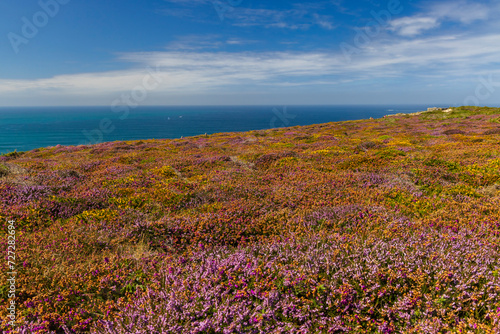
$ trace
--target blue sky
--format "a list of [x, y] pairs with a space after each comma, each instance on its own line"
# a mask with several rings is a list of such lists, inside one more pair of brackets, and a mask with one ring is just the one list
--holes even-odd
[[2, 0], [0, 4], [0, 106], [43, 105], [189, 105], [208, 104], [223, 105], [246, 104], [437, 104], [460, 105], [465, 104], [500, 105], [500, 3], [496, 1], [403, 1], [393, 0], [377, 2], [372, 0], [278, 1], [244, 0], [107, 0], [22, 0]]

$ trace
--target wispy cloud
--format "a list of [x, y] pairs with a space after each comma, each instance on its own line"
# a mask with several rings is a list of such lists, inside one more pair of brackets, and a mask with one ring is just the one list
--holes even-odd
[[464, 0], [450, 2], [450, 1], [434, 4], [426, 8], [424, 11], [413, 16], [398, 18], [391, 21], [389, 29], [402, 36], [407, 36], [411, 37], [419, 35], [426, 31], [435, 29], [440, 26], [445, 22], [456, 22], [467, 25], [480, 20], [485, 20], [494, 12], [498, 13], [498, 6], [491, 7], [486, 4], [476, 3]]
[[439, 18], [468, 24], [472, 23], [478, 20], [486, 20], [490, 15], [495, 13], [498, 9], [498, 3], [496, 2], [491, 4], [473, 2], [462, 0], [463, 1], [458, 1], [439, 3], [436, 4], [431, 7], [430, 13]]
[[[318, 26], [328, 30], [333, 30], [336, 26], [331, 16], [319, 14], [326, 6], [333, 5], [323, 1], [323, 2], [291, 4], [290, 9], [279, 10], [264, 8], [249, 8], [242, 5], [236, 6], [231, 6], [227, 3], [227, 10], [224, 10], [224, 20], [235, 26], [243, 27], [258, 26], [265, 28], [274, 28], [296, 30], [306, 30], [313, 26]], [[200, 20], [206, 19], [205, 15], [199, 16], [201, 12], [195, 8], [208, 5], [213, 8], [213, 1], [207, 0], [197, 0], [193, 2], [188, 0], [168, 0], [166, 1], [177, 6], [168, 8], [161, 11], [164, 15], [175, 16]], [[216, 12], [214, 9], [213, 13], [215, 16]]]
[[334, 24], [332, 19], [328, 16], [316, 14], [313, 15], [313, 16], [315, 20], [315, 23], [323, 28], [328, 30], [332, 30], [336, 28], [336, 25]]
[[217, 49], [224, 45], [223, 40], [217, 35], [187, 35], [177, 39], [169, 43], [166, 47], [167, 50], [189, 50], [193, 51], [198, 50]]
[[166, 49], [170, 51], [197, 51], [197, 52], [210, 50], [213, 51], [222, 48], [226, 46], [234, 46], [249, 45], [257, 43], [259, 41], [240, 38], [230, 37], [226, 37], [215, 34], [206, 34], [204, 35], [188, 35], [180, 37], [171, 42], [166, 45]]
[[304, 9], [277, 10], [241, 8], [227, 15], [232, 20], [233, 25], [242, 27], [255, 26], [261, 26], [267, 28], [281, 28], [295, 30], [300, 29], [304, 30], [316, 25], [330, 31], [336, 27], [331, 17], [326, 15], [322, 15], [315, 13], [311, 13]]
[[418, 35], [424, 31], [435, 28], [439, 26], [439, 22], [437, 18], [434, 17], [419, 16], [415, 17], [407, 17], [396, 19], [391, 22], [391, 30], [396, 31], [399, 35], [406, 36], [413, 36]]
[[[447, 81], [473, 78], [483, 74], [500, 73], [490, 65], [497, 63], [500, 50], [500, 33], [481, 36], [473, 36], [467, 37], [456, 35], [387, 42], [379, 42], [375, 47], [365, 51], [354, 63], [345, 64], [341, 53], [309, 52], [305, 53], [293, 52], [207, 52], [173, 51], [122, 54], [119, 59], [135, 65], [131, 69], [119, 71], [56, 76], [51, 78], [32, 80], [0, 80], [0, 97], [15, 93], [45, 95], [65, 94], [76, 95], [108, 94], [129, 91], [141, 83], [147, 73], [146, 68], [157, 69], [156, 75], [162, 78], [162, 84], [157, 91], [173, 93], [178, 92], [184, 93], [206, 91], [224, 91], [228, 87], [235, 88], [240, 87], [274, 85], [274, 86], [329, 85], [359, 80], [382, 80], [386, 78], [412, 78], [422, 80], [442, 80]], [[432, 73], [434, 77], [428, 78], [427, 73]]]

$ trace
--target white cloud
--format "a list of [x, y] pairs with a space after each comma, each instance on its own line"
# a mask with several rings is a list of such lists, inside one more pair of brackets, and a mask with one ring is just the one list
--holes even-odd
[[304, 10], [277, 10], [263, 9], [239, 8], [238, 9], [227, 13], [226, 15], [231, 21], [236, 26], [246, 27], [251, 26], [262, 26], [268, 28], [274, 27], [275, 28], [284, 28], [296, 30], [297, 29], [306, 29], [311, 26], [312, 22], [304, 23], [304, 17], [308, 12]]
[[428, 30], [434, 29], [440, 26], [444, 22], [448, 21], [453, 22], [458, 22], [464, 24], [470, 24], [479, 20], [486, 20], [493, 12], [499, 13], [498, 7], [490, 7], [485, 4], [473, 3], [463, 0], [462, 1], [446, 2], [435, 4], [431, 6], [422, 13], [412, 16], [395, 19], [389, 22], [389, 29], [402, 36], [411, 37], [418, 35]]
[[217, 35], [211, 35], [208, 34], [204, 35], [186, 35], [171, 42], [166, 46], [166, 49], [171, 50], [178, 50], [191, 51], [207, 49], [216, 49], [222, 47], [223, 43]]
[[240, 39], [235, 38], [231, 38], [226, 41], [226, 44], [233, 45], [238, 45], [245, 44], [245, 41], [244, 41]]
[[291, 5], [291, 9], [283, 10], [278, 10], [262, 8], [252, 8], [244, 7], [244, 2], [234, 6], [229, 2], [213, 0], [198, 0], [194, 1], [186, 0], [165, 0], [177, 6], [173, 8], [162, 9], [159, 12], [165, 15], [189, 18], [195, 20], [201, 21], [205, 16], [205, 12], [196, 11], [196, 7], [203, 5], [213, 7], [211, 12], [212, 16], [219, 12], [227, 22], [235, 26], [241, 27], [258, 26], [266, 28], [275, 28], [295, 30], [305, 30], [315, 25], [327, 30], [333, 30], [335, 26], [332, 21], [332, 16], [317, 14], [325, 7], [325, 3], [321, 2], [317, 3], [297, 3]]
[[314, 14], [313, 16], [315, 19], [317, 24], [323, 28], [329, 30], [333, 30], [335, 27], [330, 18], [330, 17], [322, 15]]
[[460, 22], [465, 24], [469, 24], [474, 22], [478, 20], [484, 20], [488, 18], [490, 12], [495, 11], [495, 9], [486, 4], [475, 3], [473, 2], [471, 3], [463, 0], [461, 1], [439, 3], [435, 5], [431, 9], [431, 14], [432, 14], [439, 18], [443, 18], [452, 21]]
[[128, 53], [120, 56], [120, 60], [131, 63], [131, 68], [120, 71], [64, 75], [34, 80], [14, 80], [0, 79], [0, 95], [4, 100], [13, 96], [22, 98], [52, 97], [56, 100], [61, 97], [71, 96], [76, 97], [115, 96], [122, 93], [126, 93], [141, 85], [148, 74], [147, 68], [158, 68], [156, 75], [163, 83], [155, 90], [155, 94], [184, 94], [189, 95], [204, 93], [222, 94], [228, 90], [243, 92], [249, 87], [284, 87], [314, 85], [338, 85], [350, 82], [402, 78], [422, 81], [426, 83], [438, 80], [455, 84], [461, 80], [465, 82], [482, 75], [497, 74], [500, 70], [496, 70], [500, 51], [500, 33], [480, 36], [454, 35], [428, 38], [393, 40], [389, 42], [374, 42], [370, 49], [366, 49], [350, 63], [346, 65], [343, 54], [322, 52], [195, 52], [190, 50], [137, 53]]
[[281, 28], [295, 30], [299, 29], [304, 30], [316, 25], [328, 30], [334, 29], [335, 27], [330, 16], [326, 15], [320, 15], [316, 13], [311, 13], [311, 10], [316, 8], [306, 8], [303, 6], [297, 6], [297, 8], [286, 10], [254, 9], [248, 8], [238, 8], [227, 14], [227, 17], [231, 19], [234, 25], [243, 27], [254, 26], [262, 26], [268, 28]]
[[405, 17], [397, 19], [390, 21], [391, 30], [396, 31], [399, 35], [406, 36], [413, 36], [418, 35], [424, 31], [435, 28], [439, 26], [438, 19], [433, 17]]

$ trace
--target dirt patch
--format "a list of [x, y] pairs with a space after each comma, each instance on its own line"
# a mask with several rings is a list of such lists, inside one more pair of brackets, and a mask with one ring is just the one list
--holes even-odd
[[499, 194], [500, 192], [500, 184], [496, 184], [482, 188], [479, 192], [480, 193], [487, 196], [493, 197]]
[[253, 163], [242, 160], [235, 156], [231, 156], [230, 158], [232, 162], [236, 163], [240, 165], [246, 169], [248, 170], [252, 170], [253, 169], [255, 165]]
[[5, 172], [5, 176], [11, 174], [16, 175], [27, 174], [28, 172], [28, 170], [22, 167], [15, 164], [9, 163], [0, 163], [0, 178], [2, 173], [1, 170], [4, 170]]
[[12, 184], [15, 184], [29, 186], [37, 185], [31, 178], [29, 174], [29, 170], [18, 165], [10, 163], [0, 163], [0, 180], [4, 179], [6, 181]]
[[384, 145], [381, 145], [377, 143], [371, 141], [367, 141], [357, 145], [356, 150], [359, 151], [365, 151], [365, 152], [371, 149], [376, 149], [384, 147]]

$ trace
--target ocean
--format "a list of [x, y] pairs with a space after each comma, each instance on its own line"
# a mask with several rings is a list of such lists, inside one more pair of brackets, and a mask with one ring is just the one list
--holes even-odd
[[114, 109], [109, 107], [0, 107], [0, 154], [16, 151], [26, 151], [41, 147], [61, 145], [77, 145], [122, 140], [157, 139], [176, 138], [224, 132], [237, 132], [341, 121], [383, 117], [386, 114], [415, 112], [427, 109], [431, 105], [341, 106], [208, 106], [156, 107], [146, 106], [133, 108], [118, 107]]

